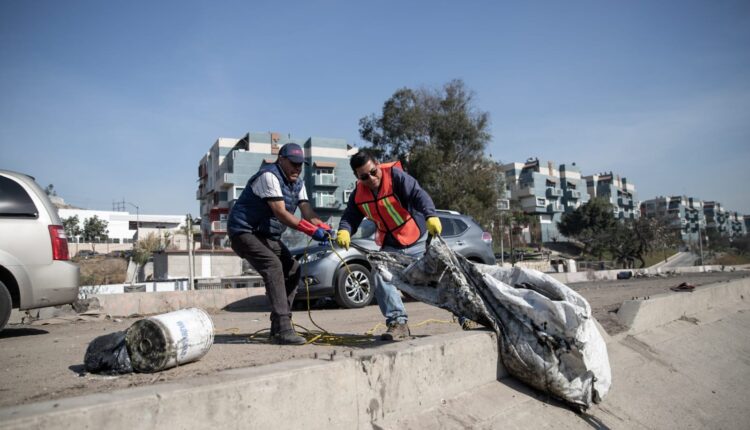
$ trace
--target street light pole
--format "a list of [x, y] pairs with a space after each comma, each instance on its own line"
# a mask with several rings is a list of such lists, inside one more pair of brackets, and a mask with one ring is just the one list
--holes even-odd
[[186, 214], [187, 237], [188, 257], [189, 275], [189, 279], [188, 290], [194, 290], [194, 257], [192, 239], [192, 217], [190, 214]]
[[139, 229], [140, 225], [139, 218], [139, 206], [129, 202], [124, 202], [132, 206], [136, 209], [136, 216], [137, 220], [136, 231], [136, 235], [137, 239], [135, 240], [140, 240]]

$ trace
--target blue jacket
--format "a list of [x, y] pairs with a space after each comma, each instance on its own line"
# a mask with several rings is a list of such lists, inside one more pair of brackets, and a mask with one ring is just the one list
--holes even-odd
[[253, 181], [266, 172], [270, 172], [279, 179], [286, 210], [291, 213], [295, 212], [299, 202], [299, 193], [304, 185], [304, 181], [300, 179], [293, 183], [288, 182], [279, 165], [275, 163], [262, 166], [257, 173], [251, 177], [242, 193], [235, 203], [230, 211], [228, 221], [228, 231], [230, 238], [242, 233], [250, 232], [256, 235], [270, 238], [278, 241], [281, 235], [286, 228], [274, 215], [268, 203], [253, 192], [251, 185]]

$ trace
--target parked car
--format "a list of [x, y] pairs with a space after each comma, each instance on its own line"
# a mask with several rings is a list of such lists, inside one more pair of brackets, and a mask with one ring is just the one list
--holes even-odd
[[[371, 266], [364, 255], [353, 247], [348, 250], [336, 248], [341, 259], [331, 251], [330, 246], [321, 247], [314, 241], [308, 249], [303, 246], [291, 249], [292, 254], [302, 263], [302, 275], [297, 300], [305, 300], [307, 296], [305, 279], [309, 287], [311, 298], [333, 297], [340, 306], [347, 308], [360, 308], [368, 305], [373, 301], [374, 291], [372, 287]], [[451, 211], [437, 211], [443, 227], [442, 236], [451, 248], [471, 261], [486, 264], [496, 264], [491, 245], [492, 237], [471, 217]], [[357, 232], [352, 238], [352, 242], [367, 249], [377, 250], [380, 248], [374, 243], [375, 224], [365, 218]], [[297, 237], [296, 244], [307, 243], [307, 239]], [[284, 240], [294, 242], [290, 236]], [[341, 262], [342, 258], [347, 264], [349, 269]]]
[[56, 209], [40, 186], [28, 175], [4, 170], [0, 170], [0, 330], [7, 324], [12, 308], [17, 308], [23, 310], [71, 303], [77, 298], [79, 279], [79, 267], [69, 261], [68, 245], [64, 230]]

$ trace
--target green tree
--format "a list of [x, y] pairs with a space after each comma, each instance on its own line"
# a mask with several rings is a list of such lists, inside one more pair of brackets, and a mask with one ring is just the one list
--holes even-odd
[[400, 160], [406, 169], [430, 195], [438, 208], [453, 209], [472, 216], [486, 226], [497, 217], [496, 202], [503, 194], [503, 182], [499, 164], [483, 154], [491, 138], [489, 131], [489, 114], [476, 108], [473, 94], [460, 79], [446, 83], [440, 90], [403, 88], [396, 91], [384, 104], [380, 115], [373, 114], [360, 119], [360, 134], [383, 159]]
[[731, 242], [728, 236], [722, 234], [715, 228], [710, 228], [705, 230], [707, 240], [706, 245], [707, 248], [713, 251], [725, 251], [730, 248]]
[[632, 268], [634, 260], [641, 259], [641, 267], [645, 266], [642, 256], [642, 242], [639, 241], [636, 232], [635, 223], [631, 222], [617, 222], [607, 230], [601, 233], [605, 240], [606, 248], [611, 254], [613, 259], [623, 268]]
[[135, 278], [141, 267], [146, 264], [153, 255], [153, 253], [164, 249], [161, 237], [156, 235], [152, 231], [144, 238], [137, 241], [134, 247], [132, 257], [133, 262], [137, 265], [133, 275], [135, 277], [131, 280], [131, 284]]
[[67, 218], [63, 218], [62, 221], [65, 233], [67, 237], [71, 240], [77, 237], [82, 235], [83, 231], [80, 226], [80, 221], [77, 215], [75, 215]]
[[609, 247], [617, 222], [613, 213], [613, 207], [606, 199], [594, 198], [585, 204], [568, 213], [563, 215], [561, 221], [557, 223], [560, 233], [583, 244], [585, 254], [594, 255], [600, 258]]
[[92, 251], [94, 242], [108, 239], [108, 222], [99, 218], [95, 215], [84, 220], [83, 235], [84, 241], [92, 243]]

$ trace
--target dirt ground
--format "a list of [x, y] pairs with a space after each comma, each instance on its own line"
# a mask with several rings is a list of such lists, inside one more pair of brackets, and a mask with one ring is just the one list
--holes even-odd
[[80, 267], [80, 285], [95, 285], [121, 283], [125, 282], [127, 264], [127, 260], [120, 258], [101, 256], [96, 256], [89, 259], [76, 259], [72, 260]]
[[[46, 324], [42, 321], [21, 325], [11, 325], [0, 333], [0, 407], [110, 391], [123, 388], [156, 384], [204, 375], [227, 369], [261, 365], [298, 358], [319, 358], [361, 349], [376, 349], [385, 344], [367, 333], [379, 334], [384, 330], [383, 319], [377, 306], [355, 310], [339, 309], [332, 306], [318, 307], [311, 312], [313, 321], [331, 333], [341, 334], [344, 345], [275, 346], [268, 343], [263, 330], [268, 328], [268, 309], [265, 297], [254, 297], [248, 307], [212, 314], [216, 334], [214, 344], [208, 354], [199, 361], [154, 374], [131, 374], [119, 376], [101, 376], [83, 373], [83, 358], [89, 342], [98, 336], [127, 328], [137, 319], [109, 319], [103, 316], [82, 317], [83, 321], [64, 321], [56, 319], [57, 324]], [[597, 318], [608, 332], [615, 333], [622, 330], [610, 313], [618, 308], [623, 300], [666, 293], [677, 294], [668, 289], [683, 282], [698, 286], [724, 281], [750, 275], [746, 272], [696, 274], [663, 278], [648, 278], [569, 285], [588, 299]], [[423, 337], [461, 330], [449, 312], [416, 302], [407, 302], [413, 336]], [[294, 322], [309, 330], [317, 330], [306, 311], [295, 311]]]

